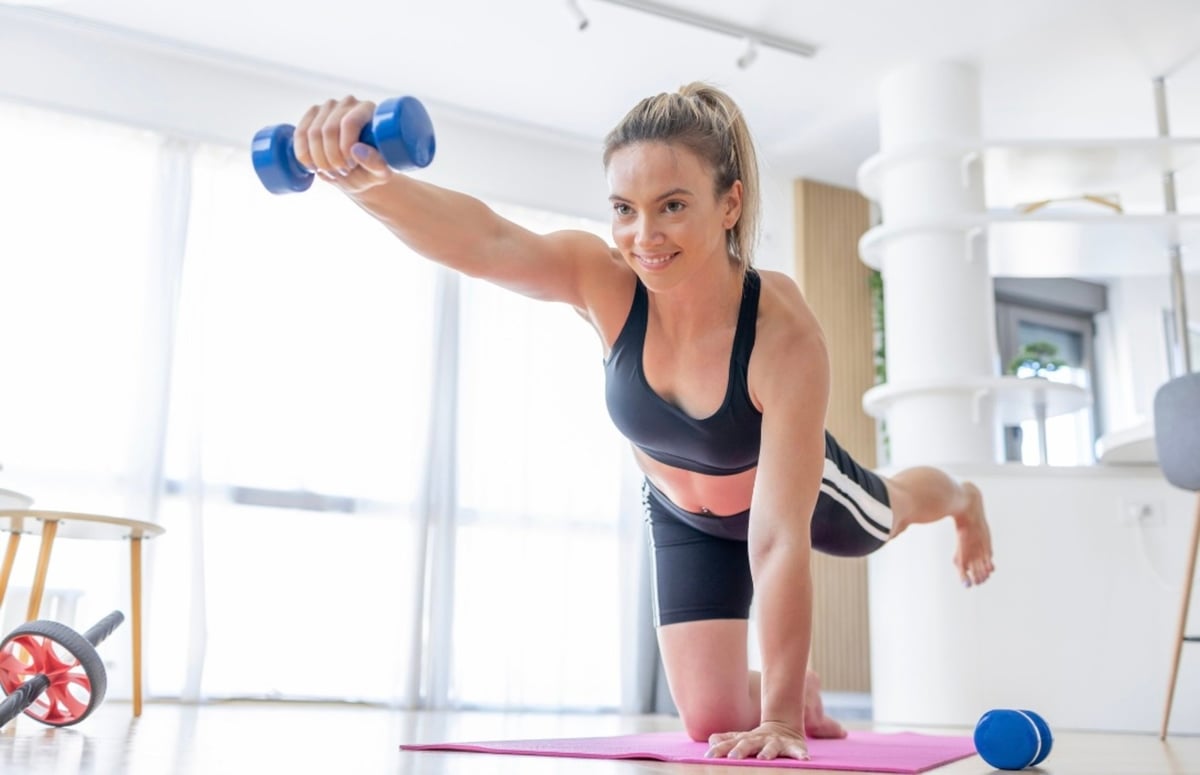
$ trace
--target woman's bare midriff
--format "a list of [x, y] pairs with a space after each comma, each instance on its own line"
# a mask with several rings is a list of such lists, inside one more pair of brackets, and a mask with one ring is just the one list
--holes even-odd
[[639, 466], [653, 484], [675, 504], [686, 511], [717, 516], [730, 516], [747, 510], [750, 505], [757, 469], [753, 468], [737, 474], [718, 476], [695, 473], [661, 463], [634, 447], [634, 453]]

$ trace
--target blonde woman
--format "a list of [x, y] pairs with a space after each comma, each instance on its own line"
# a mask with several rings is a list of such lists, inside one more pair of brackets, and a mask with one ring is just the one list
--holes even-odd
[[[296, 157], [342, 191], [416, 252], [456, 270], [536, 299], [569, 303], [597, 333], [604, 348], [608, 408], [615, 425], [630, 441], [645, 478], [644, 499], [655, 566], [654, 587], [658, 637], [670, 688], [688, 735], [710, 744], [711, 757], [807, 758], [806, 736], [835, 737], [846, 733], [824, 714], [808, 663], [812, 623], [811, 551], [862, 557], [913, 524], [952, 518], [959, 534], [954, 566], [967, 586], [985, 581], [993, 570], [990, 538], [978, 490], [932, 468], [912, 468], [885, 479], [858, 466], [824, 429], [830, 378], [824, 334], [794, 282], [787, 275], [753, 269], [754, 240], [760, 212], [757, 163], [746, 121], [728, 94], [703, 83], [641, 100], [607, 136], [603, 156], [612, 207], [613, 247], [593, 235], [573, 230], [538, 236], [500, 217], [475, 198], [392, 172], [373, 149], [356, 141], [376, 106], [350, 97], [311, 107], [296, 127]], [[762, 674], [748, 669], [748, 612], [756, 595]]]

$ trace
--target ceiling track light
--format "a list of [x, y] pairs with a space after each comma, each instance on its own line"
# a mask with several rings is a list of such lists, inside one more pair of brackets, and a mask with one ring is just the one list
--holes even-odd
[[588, 28], [589, 24], [589, 20], [582, 10], [577, 0], [566, 0], [567, 7], [575, 21], [578, 31], [582, 32]]
[[[738, 65], [744, 69], [752, 64], [757, 56], [757, 46], [768, 47], [806, 58], [814, 57], [819, 49], [813, 44], [776, 35], [647, 0], [596, 0], [653, 15], [694, 27], [749, 41], [749, 47], [738, 61]], [[576, 0], [569, 0], [573, 6]]]
[[738, 68], [743, 70], [747, 69], [756, 61], [758, 54], [757, 41], [753, 38], [746, 39], [746, 47], [743, 53], [736, 61]]

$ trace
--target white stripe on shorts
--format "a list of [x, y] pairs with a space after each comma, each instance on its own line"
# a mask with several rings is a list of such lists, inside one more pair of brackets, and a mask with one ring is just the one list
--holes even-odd
[[653, 527], [650, 521], [649, 514], [650, 507], [648, 485], [643, 482], [642, 493], [643, 512], [646, 517], [646, 529], [649, 541], [649, 573], [651, 589], [651, 607], [653, 612], [655, 629], [661, 626], [659, 607], [659, 600], [657, 576], [657, 553], [653, 535]]
[[887, 542], [889, 533], [878, 528], [876, 524], [885, 526], [889, 531], [893, 524], [893, 515], [890, 507], [878, 501], [860, 485], [841, 471], [833, 461], [827, 458], [824, 467], [822, 491], [839, 503], [851, 513], [864, 531], [882, 542]]

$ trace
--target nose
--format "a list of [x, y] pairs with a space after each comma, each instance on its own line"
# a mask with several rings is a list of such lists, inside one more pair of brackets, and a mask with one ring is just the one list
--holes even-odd
[[643, 217], [638, 219], [635, 236], [635, 244], [640, 247], [651, 247], [663, 243], [665, 237], [654, 220], [648, 217]]

